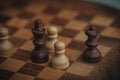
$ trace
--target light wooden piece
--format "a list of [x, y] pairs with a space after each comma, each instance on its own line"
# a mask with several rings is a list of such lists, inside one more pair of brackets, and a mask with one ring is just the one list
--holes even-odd
[[50, 64], [51, 66], [51, 67], [59, 69], [66, 69], [69, 65], [69, 60], [65, 54], [64, 55], [65, 51], [65, 44], [61, 41], [57, 41], [54, 46], [55, 46], [55, 54], [51, 60]]
[[52, 26], [48, 27], [47, 31], [48, 37], [48, 41], [46, 41], [45, 46], [49, 53], [50, 52], [54, 52], [54, 45], [57, 40], [58, 35], [58, 31], [56, 27], [55, 26]]
[[8, 29], [4, 27], [3, 28], [0, 24], [0, 54], [5, 54], [9, 53], [9, 50], [10, 52], [13, 47], [12, 43], [8, 40], [9, 36], [8, 35]]

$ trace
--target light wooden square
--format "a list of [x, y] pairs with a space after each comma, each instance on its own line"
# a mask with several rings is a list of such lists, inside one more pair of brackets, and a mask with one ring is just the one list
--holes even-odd
[[105, 29], [101, 34], [103, 36], [114, 38], [120, 39], [120, 29], [116, 28], [109, 27]]
[[83, 32], [81, 32], [75, 36], [74, 40], [81, 41], [85, 42], [87, 39], [87, 34], [86, 36], [85, 32], [81, 31]]
[[27, 75], [25, 75], [20, 73], [16, 73], [9, 79], [12, 80], [34, 80], [34, 77]]
[[32, 41], [33, 40], [30, 40], [28, 41], [21, 46], [20, 49], [29, 51], [33, 51], [34, 47], [35, 47]]
[[50, 68], [51, 67], [46, 67], [43, 71], [38, 74], [37, 77], [40, 78], [47, 80], [59, 80], [59, 79], [64, 73], [64, 71], [56, 69]]
[[12, 19], [7, 22], [7, 26], [10, 26], [18, 28], [22, 28], [30, 22], [26, 19], [19, 18], [15, 17], [12, 18]]
[[99, 45], [98, 48], [100, 51], [103, 58], [111, 49], [112, 48], [107, 46], [101, 45]]
[[16, 33], [12, 36], [15, 37], [28, 40], [28, 39], [32, 38], [33, 35], [32, 34], [31, 30], [27, 29], [20, 29], [20, 30], [16, 32]]
[[98, 16], [94, 17], [95, 18], [91, 21], [91, 25], [92, 24], [103, 26], [107, 27], [108, 26], [113, 22], [114, 18], [103, 16]]
[[65, 27], [69, 29], [77, 30], [81, 31], [86, 27], [88, 23], [86, 22], [81, 21], [77, 21], [73, 20], [75, 21], [70, 21]]
[[67, 72], [73, 74], [85, 77], [89, 75], [88, 74], [92, 71], [94, 67], [90, 65], [77, 62], [74, 62], [67, 70]]
[[18, 60], [10, 58], [7, 59], [7, 60], [0, 65], [0, 69], [9, 70], [7, 71], [17, 72], [25, 63], [25, 62]]
[[79, 13], [77, 11], [71, 10], [60, 10], [62, 11], [58, 13], [60, 14], [57, 15], [58, 18], [62, 18], [70, 20], [75, 18], [75, 16]]

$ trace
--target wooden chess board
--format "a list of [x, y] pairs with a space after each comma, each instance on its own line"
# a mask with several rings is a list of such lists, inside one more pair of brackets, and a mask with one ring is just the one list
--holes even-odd
[[[105, 75], [106, 75], [105, 70], [107, 73], [106, 69], [112, 70], [110, 66], [116, 66], [113, 64], [116, 60], [117, 50], [113, 50], [118, 48], [119, 43], [120, 39], [120, 23], [119, 16], [120, 12], [116, 10], [100, 5], [95, 4], [86, 2], [78, 2], [73, 1], [69, 2], [65, 1], [51, 1], [53, 2], [47, 1], [24, 1], [20, 0], [12, 2], [13, 0], [6, 1], [8, 2], [1, 1], [0, 6], [0, 23], [9, 29], [10, 37], [11, 42], [14, 44], [14, 47], [9, 54], [5, 55], [0, 55], [0, 80], [105, 80], [100, 76]], [[34, 47], [33, 42], [32, 44], [33, 36], [31, 30], [33, 27], [33, 21], [36, 19], [41, 19], [44, 24], [45, 29], [51, 25], [55, 25], [58, 29], [59, 33], [59, 35], [58, 39], [62, 41], [66, 44], [66, 55], [69, 57], [70, 61], [70, 65], [67, 69], [63, 70], [55, 69], [49, 67], [49, 62], [41, 64], [33, 63], [30, 59], [30, 55]], [[89, 25], [93, 25], [97, 27], [100, 31], [100, 35], [98, 39], [99, 45], [98, 47], [102, 54], [102, 59], [100, 62], [92, 64], [83, 61], [80, 56], [86, 47], [85, 42], [87, 38], [84, 32]], [[49, 54], [50, 60], [53, 55], [54, 54]], [[110, 69], [108, 68], [103, 68], [107, 66], [106, 65], [110, 67]]]

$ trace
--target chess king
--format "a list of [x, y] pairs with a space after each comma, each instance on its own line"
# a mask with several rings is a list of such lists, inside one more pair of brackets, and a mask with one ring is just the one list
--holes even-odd
[[0, 54], [5, 54], [9, 53], [9, 50], [10, 52], [13, 47], [12, 43], [8, 40], [9, 36], [8, 35], [8, 29], [4, 27], [3, 28], [1, 24], [0, 27]]

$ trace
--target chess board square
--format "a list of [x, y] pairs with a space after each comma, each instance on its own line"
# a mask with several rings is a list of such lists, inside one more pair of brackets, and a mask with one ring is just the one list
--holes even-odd
[[[20, 29], [20, 30], [16, 32], [13, 36], [14, 37], [15, 37], [28, 40], [29, 39], [33, 36], [31, 30], [27, 29]], [[24, 36], [23, 37], [23, 35], [24, 35]]]
[[93, 20], [92, 18], [91, 24], [93, 24], [103, 26], [107, 27], [108, 26], [112, 23], [114, 19], [109, 17], [101, 16], [96, 16]]
[[39, 78], [41, 78], [47, 80], [58, 80], [64, 73], [64, 71], [56, 69], [50, 68], [51, 67], [47, 67], [36, 76]]
[[[60, 36], [64, 36], [67, 37], [72, 38], [80, 32], [75, 30], [69, 29], [63, 29], [59, 34]], [[71, 33], [72, 33], [72, 34], [71, 35]]]
[[30, 40], [26, 42], [20, 47], [20, 49], [30, 51], [32, 51], [34, 48], [35, 47], [32, 41], [33, 40]]
[[112, 38], [104, 36], [100, 36], [98, 39], [98, 42], [99, 44], [111, 47], [116, 47], [114, 46], [118, 45], [120, 40], [115, 38]]
[[108, 37], [120, 39], [120, 29], [109, 27], [110, 28], [106, 28], [101, 34], [103, 36], [107, 36]]
[[72, 40], [73, 39], [62, 36], [59, 36], [58, 39], [59, 40], [64, 42], [66, 46], [72, 41]]
[[34, 80], [34, 77], [27, 75], [25, 75], [20, 73], [16, 73], [9, 79], [12, 80]]
[[94, 67], [90, 65], [77, 62], [74, 62], [67, 70], [66, 72], [77, 75], [85, 77], [88, 76], [88, 75], [92, 70]]
[[1, 12], [6, 15], [12, 16], [12, 17], [17, 15], [21, 10], [15, 9], [11, 8], [13, 9], [6, 9], [5, 11]]
[[31, 63], [27, 63], [17, 72], [24, 74], [32, 76], [35, 76], [44, 69], [44, 66]]
[[0, 66], [0, 69], [6, 70], [14, 72], [17, 72], [25, 63], [25, 62], [18, 60], [10, 58], [7, 59], [7, 60], [3, 62]]
[[31, 12], [23, 11], [17, 15], [20, 19], [21, 18], [32, 19], [35, 14]]
[[53, 18], [53, 16], [46, 14], [41, 13], [41, 14], [36, 15], [33, 19], [33, 20], [37, 19], [41, 19], [44, 24], [48, 24]]
[[81, 32], [75, 36], [74, 40], [81, 41], [85, 42], [87, 39], [87, 35], [86, 37], [85, 32], [81, 31], [83, 32]]
[[77, 21], [73, 20], [75, 21], [70, 21], [65, 27], [69, 29], [82, 31], [88, 24], [87, 22]]
[[26, 29], [30, 29], [31, 30], [34, 26], [34, 21], [30, 21], [30, 23], [29, 23], [25, 26], [23, 27]]
[[68, 21], [68, 20], [61, 18], [54, 18], [50, 23], [50, 24], [59, 25], [57, 26], [62, 26], [62, 27], [66, 25]]
[[43, 13], [52, 15], [56, 15], [60, 10], [61, 9], [56, 7], [50, 6], [48, 6], [43, 12]]
[[25, 8], [25, 11], [31, 12], [35, 14], [39, 14], [45, 9], [45, 5], [43, 5], [39, 3], [33, 3], [35, 4], [31, 4]]
[[66, 47], [68, 48], [77, 50], [82, 51], [85, 49], [86, 49], [86, 44], [85, 46], [84, 42], [78, 41], [73, 41]]
[[71, 49], [70, 48], [66, 48], [66, 52], [65, 53], [67, 57], [68, 57], [70, 61], [76, 61], [79, 56], [81, 53], [80, 51]]
[[86, 13], [82, 14], [84, 13], [79, 13], [79, 15], [77, 15], [75, 19], [77, 20], [84, 21], [89, 21], [93, 19], [93, 16], [89, 14], [84, 14]]
[[14, 76], [14, 72], [12, 72], [0, 69], [0, 79], [3, 80], [9, 80], [9, 79], [13, 74]]
[[19, 50], [21, 49], [17, 50], [11, 57], [12, 58], [20, 60], [26, 61], [30, 59], [30, 56], [31, 52], [23, 50]]
[[13, 44], [15, 48], [16, 46], [16, 48], [22, 45], [26, 40], [24, 39], [19, 38], [15, 37], [12, 37], [11, 35], [10, 40]]
[[58, 80], [85, 80], [85, 78], [80, 76], [68, 73], [66, 73]]
[[1, 57], [0, 55], [0, 64], [4, 62], [6, 59], [5, 57]]
[[11, 27], [21, 28], [28, 24], [29, 21], [26, 19], [18, 18], [14, 17], [7, 22], [7, 26], [13, 26]]
[[99, 45], [98, 48], [100, 50], [102, 57], [106, 57], [105, 56], [111, 49], [112, 48], [107, 46], [101, 45]]
[[63, 9], [65, 10], [61, 10], [57, 15], [58, 18], [62, 18], [70, 20], [74, 19], [74, 18], [77, 14], [79, 12], [77, 12], [73, 10], [67, 10]]
[[7, 25], [7, 27], [9, 31], [9, 35], [11, 35], [18, 31], [18, 29], [14, 27], [8, 27]]
[[113, 22], [111, 25], [111, 26], [116, 28], [120, 28], [120, 17], [117, 17]]
[[5, 23], [9, 20], [10, 20], [11, 17], [1, 14], [0, 15], [0, 23]]

